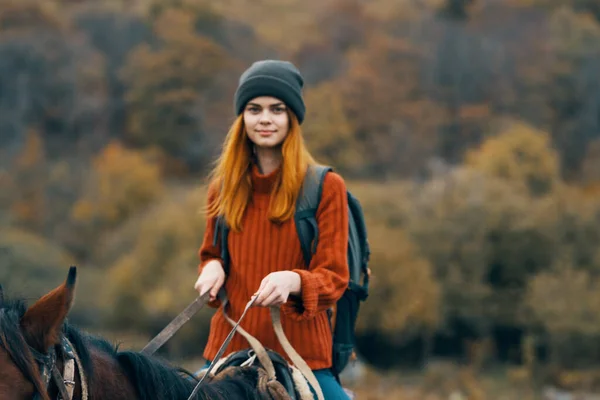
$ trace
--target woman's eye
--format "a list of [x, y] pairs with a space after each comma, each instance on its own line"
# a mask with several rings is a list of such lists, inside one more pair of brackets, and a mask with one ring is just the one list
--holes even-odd
[[276, 107], [275, 109], [274, 107], [274, 112], [279, 113], [283, 112], [286, 110], [282, 107]]

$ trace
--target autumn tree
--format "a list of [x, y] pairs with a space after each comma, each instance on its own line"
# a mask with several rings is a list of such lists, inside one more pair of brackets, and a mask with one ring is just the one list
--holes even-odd
[[0, 232], [0, 281], [5, 289], [16, 295], [31, 297], [37, 297], [52, 289], [63, 281], [69, 266], [73, 264], [73, 257], [56, 243], [48, 240], [37, 234], [14, 228], [2, 228]]
[[157, 45], [143, 44], [130, 54], [123, 75], [128, 87], [126, 98], [129, 109], [128, 132], [127, 139], [138, 146], [158, 146], [171, 155], [177, 157], [187, 156], [202, 157], [199, 140], [203, 134], [203, 110], [205, 106], [204, 97], [219, 71], [227, 67], [228, 56], [224, 50], [209, 39], [196, 34], [193, 16], [176, 9], [170, 9], [161, 13], [154, 23], [154, 29], [157, 40]]
[[101, 122], [99, 116], [105, 106], [103, 67], [103, 60], [85, 40], [81, 40], [77, 32], [52, 2], [2, 0], [0, 4], [0, 61], [0, 81], [4, 100], [0, 106], [0, 111], [3, 116], [0, 120], [1, 140], [2, 145], [14, 147], [25, 135], [28, 128], [35, 126], [44, 138], [48, 157], [53, 159], [66, 150], [100, 134]]
[[11, 209], [15, 224], [25, 227], [35, 232], [43, 233], [46, 212], [45, 201], [45, 195], [47, 172], [48, 165], [46, 161], [45, 149], [43, 141], [39, 133], [34, 130], [29, 130], [22, 150], [15, 160], [12, 168], [10, 169], [13, 183]]
[[101, 233], [117, 226], [152, 203], [163, 194], [163, 182], [160, 168], [151, 152], [145, 154], [125, 148], [121, 143], [114, 141], [107, 146], [93, 161], [82, 197], [73, 205], [71, 218], [75, 225], [70, 240], [66, 240], [70, 247], [79, 254], [86, 256], [95, 250], [89, 241]]
[[[102, 56], [105, 61], [106, 94], [108, 106], [105, 117], [108, 121], [106, 129], [112, 132], [112, 137], [122, 137], [125, 129], [127, 110], [125, 99], [126, 85], [120, 77], [120, 72], [124, 66], [131, 51], [141, 44], [152, 39], [152, 34], [149, 25], [142, 15], [126, 10], [126, 7], [114, 7], [103, 1], [103, 5], [93, 4], [87, 4], [73, 14], [73, 25], [84, 34], [89, 42]], [[131, 2], [123, 1], [123, 6]]]
[[584, 363], [594, 362], [594, 356], [600, 349], [595, 343], [600, 333], [600, 321], [598, 317], [600, 310], [600, 283], [597, 277], [584, 270], [578, 269], [569, 264], [569, 260], [559, 260], [554, 265], [552, 270], [536, 275], [531, 281], [528, 287], [527, 298], [527, 304], [532, 320], [530, 324], [533, 328], [542, 329], [548, 333], [549, 337], [547, 343], [551, 351], [550, 358], [555, 365], [573, 368], [580, 367]]
[[516, 121], [509, 121], [505, 123], [501, 123], [498, 134], [487, 139], [479, 147], [469, 151], [466, 157], [466, 164], [488, 175], [503, 179], [517, 185], [535, 195], [542, 195], [552, 191], [560, 178], [560, 170], [558, 154], [554, 149], [549, 135], [526, 124]]
[[467, 19], [471, 10], [474, 6], [478, 0], [444, 0], [439, 7], [439, 14], [444, 17], [449, 19], [458, 20], [463, 20]]
[[370, 243], [372, 243], [372, 267], [374, 271], [370, 285], [370, 299], [365, 303], [358, 322], [360, 332], [376, 332], [391, 342], [400, 344], [420, 333], [435, 330], [441, 317], [440, 286], [434, 275], [431, 264], [418, 251], [410, 239], [401, 229], [386, 227], [384, 223], [370, 221]]
[[[199, 260], [197, 254], [205, 227], [205, 219], [201, 211], [206, 199], [206, 187], [190, 190], [183, 189], [172, 191], [172, 196], [166, 197], [156, 204], [138, 220], [132, 233], [133, 243], [107, 265], [107, 282], [105, 298], [110, 299], [106, 305], [106, 310], [113, 310], [109, 315], [107, 323], [116, 328], [127, 326], [136, 331], [154, 335], [173, 319], [197, 294], [192, 286], [196, 278]], [[208, 331], [208, 319], [214, 310], [206, 309], [172, 340], [165, 346], [179, 355], [184, 353], [189, 354], [191, 347], [201, 351], [201, 347], [206, 340]]]
[[309, 146], [317, 159], [341, 169], [357, 172], [364, 166], [364, 155], [360, 150], [360, 145], [357, 141], [344, 109], [340, 91], [332, 83], [324, 83], [315, 87], [311, 87], [306, 91], [305, 100], [307, 107], [306, 123], [303, 127], [303, 133]]
[[[537, 6], [541, 6], [549, 10], [561, 8], [569, 8], [579, 13], [584, 14], [589, 14], [593, 16], [597, 21], [600, 21], [600, 4], [595, 0], [533, 0], [533, 4]], [[528, 3], [532, 3], [530, 0]]]
[[580, 182], [587, 186], [600, 187], [600, 139], [596, 139], [589, 143], [586, 149], [586, 153], [581, 166]]
[[407, 39], [389, 37], [379, 34], [372, 34], [364, 48], [348, 56], [349, 65], [346, 73], [338, 79], [345, 112], [362, 151], [366, 157], [363, 174], [380, 177], [392, 175], [399, 176], [409, 176], [421, 171], [427, 158], [434, 153], [437, 143], [436, 127], [444, 116], [442, 111], [420, 89], [419, 80], [414, 78], [419, 75], [421, 50]]
[[83, 221], [99, 218], [109, 225], [117, 224], [123, 221], [139, 208], [149, 204], [162, 193], [162, 185], [159, 167], [150, 159], [146, 159], [142, 154], [125, 148], [118, 142], [112, 142], [94, 160], [92, 174], [88, 188], [89, 192], [74, 207], [74, 217]]
[[585, 14], [578, 14], [565, 6], [554, 12], [550, 18], [549, 41], [552, 51], [551, 63], [548, 68], [549, 80], [549, 103], [552, 113], [551, 124], [555, 141], [560, 149], [564, 172], [571, 178], [579, 172], [586, 147], [590, 140], [597, 137], [600, 130], [600, 121], [597, 117], [600, 107], [595, 99], [600, 79], [597, 72], [600, 67], [600, 25], [597, 20]]
[[445, 0], [440, 3], [435, 27], [427, 30], [434, 38], [433, 43], [426, 42], [422, 44], [431, 46], [431, 61], [426, 64], [424, 75], [428, 83], [426, 91], [436, 102], [443, 111], [444, 118], [438, 128], [439, 136], [436, 154], [453, 163], [459, 162], [465, 150], [479, 142], [487, 125], [491, 120], [498, 103], [497, 97], [505, 97], [507, 90], [503, 87], [503, 66], [499, 48], [495, 46], [487, 46], [485, 41], [477, 31], [467, 23], [468, 15], [479, 2], [475, 0]]

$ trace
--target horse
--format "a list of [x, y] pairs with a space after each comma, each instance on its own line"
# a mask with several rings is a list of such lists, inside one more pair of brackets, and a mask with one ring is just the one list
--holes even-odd
[[[0, 400], [23, 400], [27, 399], [46, 400], [56, 399], [69, 400], [137, 400], [183, 400], [188, 399], [199, 379], [183, 368], [173, 366], [158, 357], [145, 355], [139, 352], [120, 350], [101, 337], [85, 333], [66, 321], [69, 311], [73, 305], [76, 279], [76, 267], [71, 267], [65, 282], [43, 296], [28, 308], [22, 299], [5, 301], [0, 286]], [[289, 399], [284, 387], [276, 382], [269, 382], [270, 390], [266, 390], [266, 373], [260, 368], [255, 366], [229, 367], [202, 383], [194, 399], [258, 399], [285, 400]]]

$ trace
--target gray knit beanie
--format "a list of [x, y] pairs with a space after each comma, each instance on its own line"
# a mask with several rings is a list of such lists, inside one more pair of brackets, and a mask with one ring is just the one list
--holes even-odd
[[274, 60], [262, 60], [254, 63], [241, 75], [238, 87], [235, 94], [235, 100], [234, 104], [236, 115], [240, 115], [243, 111], [247, 103], [254, 98], [261, 96], [271, 96], [279, 99], [285, 103], [295, 114], [300, 124], [303, 122], [306, 110], [302, 95], [302, 90], [304, 83], [303, 78], [298, 70], [291, 62]]

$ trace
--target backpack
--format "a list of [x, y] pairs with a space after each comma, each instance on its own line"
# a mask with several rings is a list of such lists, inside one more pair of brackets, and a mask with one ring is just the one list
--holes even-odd
[[[364, 216], [362, 208], [357, 198], [347, 191], [349, 224], [348, 251], [349, 284], [341, 298], [336, 303], [335, 310], [328, 310], [333, 338], [332, 370], [336, 376], [343, 370], [354, 355], [355, 339], [355, 327], [360, 305], [368, 296], [368, 288], [369, 282], [368, 265], [370, 253]], [[323, 182], [327, 172], [332, 171], [331, 167], [316, 165], [310, 167], [306, 174], [300, 195], [297, 201], [294, 219], [306, 267], [309, 265], [318, 245], [318, 227], [316, 215], [321, 198]], [[219, 216], [216, 223], [213, 240], [213, 245], [217, 244], [220, 235], [221, 245], [221, 255], [226, 272], [229, 264], [229, 258], [227, 242], [228, 228], [222, 216]], [[364, 280], [360, 283], [361, 275]]]

